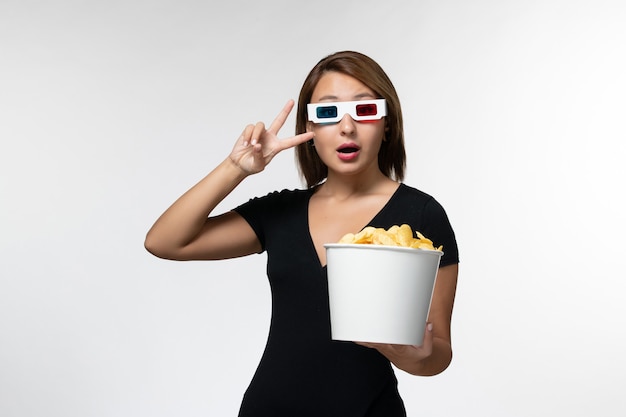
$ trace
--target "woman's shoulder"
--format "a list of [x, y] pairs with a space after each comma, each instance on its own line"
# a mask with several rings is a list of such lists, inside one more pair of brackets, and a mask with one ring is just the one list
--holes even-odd
[[398, 198], [405, 199], [409, 199], [418, 202], [422, 202], [425, 204], [435, 200], [433, 196], [421, 190], [409, 185], [405, 183], [400, 183], [397, 193]]
[[266, 210], [290, 207], [299, 202], [306, 201], [313, 191], [309, 189], [284, 189], [280, 190], [274, 190], [263, 195], [259, 195], [251, 198], [234, 210], [241, 211], [253, 206], [258, 209], [260, 207]]
[[313, 191], [310, 189], [300, 189], [296, 188], [290, 189], [285, 188], [285, 189], [271, 191], [264, 195], [260, 195], [252, 198], [251, 200], [260, 200], [283, 201], [295, 201], [303, 198], [307, 198]]
[[401, 211], [405, 210], [420, 216], [424, 216], [428, 217], [432, 216], [439, 217], [446, 217], [445, 209], [434, 196], [415, 187], [402, 183], [401, 183], [393, 199], [393, 205], [396, 210]]

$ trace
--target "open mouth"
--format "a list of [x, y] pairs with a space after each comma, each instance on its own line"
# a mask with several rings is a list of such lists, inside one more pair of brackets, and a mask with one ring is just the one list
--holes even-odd
[[340, 160], [345, 161], [351, 161], [356, 159], [360, 153], [360, 149], [356, 144], [347, 143], [337, 148], [337, 154]]
[[360, 149], [356, 147], [346, 146], [348, 147], [344, 147], [337, 150], [339, 151], [337, 152], [347, 154], [356, 152]]

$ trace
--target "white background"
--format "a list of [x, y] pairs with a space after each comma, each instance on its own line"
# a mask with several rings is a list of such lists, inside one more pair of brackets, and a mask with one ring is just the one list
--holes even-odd
[[[236, 137], [248, 122], [271, 121], [289, 97], [295, 99], [307, 72], [322, 56], [349, 48], [369, 54], [385, 68], [398, 89], [404, 110], [408, 155], [408, 183], [433, 195], [446, 207], [460, 244], [461, 266], [453, 324], [454, 362], [446, 372], [430, 379], [397, 374], [410, 416], [624, 416], [625, 278], [623, 266], [626, 115], [626, 4], [621, 0], [335, 1], [232, 1], [166, 0], [56, 1], [0, 0], [0, 415], [4, 417], [234, 416], [264, 347], [271, 310], [263, 254], [233, 261], [176, 263], [155, 259], [142, 248], [145, 233], [161, 211], [227, 155]], [[274, 189], [301, 187], [291, 152], [285, 152], [262, 174], [249, 179], [220, 205], [219, 212]], [[292, 116], [281, 133], [291, 135], [294, 127]]]

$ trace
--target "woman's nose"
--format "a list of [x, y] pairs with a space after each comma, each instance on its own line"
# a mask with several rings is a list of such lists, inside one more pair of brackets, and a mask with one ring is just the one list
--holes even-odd
[[342, 134], [349, 135], [353, 134], [355, 131], [355, 123], [356, 123], [349, 114], [345, 114], [340, 121], [340, 130]]

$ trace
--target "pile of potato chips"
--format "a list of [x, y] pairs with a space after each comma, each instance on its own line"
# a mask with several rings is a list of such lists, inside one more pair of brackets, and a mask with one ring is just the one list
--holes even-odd
[[404, 224], [400, 226], [395, 225], [386, 230], [383, 228], [376, 228], [369, 226], [365, 228], [356, 234], [350, 233], [343, 236], [338, 243], [347, 244], [371, 244], [406, 247], [420, 249], [433, 250], [442, 251], [443, 246], [435, 248], [432, 241], [421, 234], [420, 232], [416, 231], [416, 237], [413, 236], [413, 231], [409, 225]]

